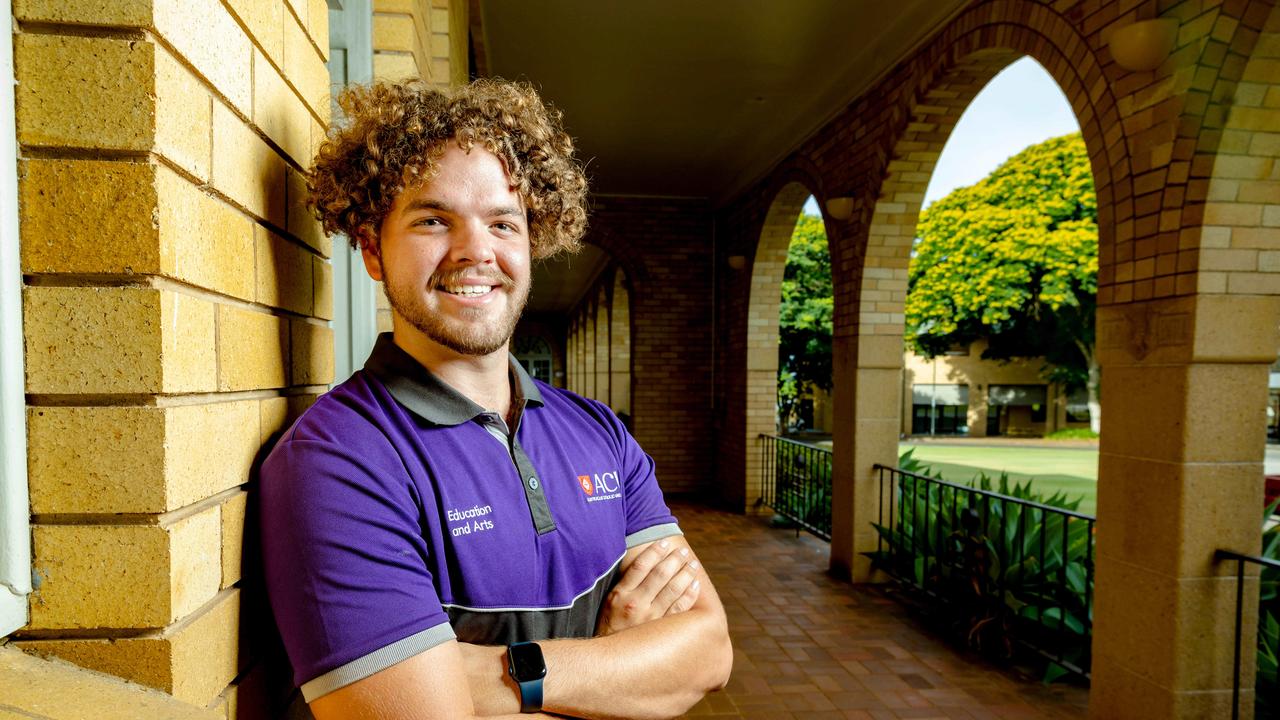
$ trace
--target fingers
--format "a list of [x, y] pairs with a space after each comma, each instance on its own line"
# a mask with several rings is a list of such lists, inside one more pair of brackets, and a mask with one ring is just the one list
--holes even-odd
[[597, 622], [597, 635], [607, 635], [666, 616], [680, 613], [692, 608], [700, 595], [702, 576], [701, 567], [690, 549], [683, 542], [660, 540], [646, 546], [636, 557], [607, 596]]
[[623, 576], [616, 587], [620, 590], [627, 591], [634, 589], [644, 581], [652, 570], [675, 550], [675, 546], [667, 540], [660, 540], [657, 542], [651, 543], [634, 561]]
[[701, 588], [701, 581], [695, 578], [677, 600], [669, 608], [666, 615], [674, 615], [691, 609], [699, 596]]
[[[697, 596], [697, 590], [694, 586], [699, 585], [698, 576], [699, 563], [691, 557], [689, 562], [678, 570], [665, 585], [656, 594], [651, 604], [653, 612], [656, 616], [663, 616], [682, 611], [691, 607]], [[676, 606], [677, 602], [684, 601], [692, 588], [692, 598], [688, 600], [687, 606], [679, 610]]]
[[[681, 547], [669, 554], [651, 569], [635, 590], [638, 596], [651, 603], [657, 598], [658, 594], [672, 582], [694, 559], [687, 547]], [[665, 607], [655, 612], [656, 616], [661, 616], [665, 611]], [[678, 596], [678, 592], [668, 601], [668, 605]], [[679, 589], [683, 592], [683, 584]]]

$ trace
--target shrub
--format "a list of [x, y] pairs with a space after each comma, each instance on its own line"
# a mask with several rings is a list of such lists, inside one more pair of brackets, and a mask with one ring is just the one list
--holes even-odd
[[[1046, 497], [1031, 490], [1031, 481], [1012, 484], [1004, 473], [996, 481], [981, 473], [966, 489], [899, 475], [896, 485], [897, 506], [891, 525], [874, 524], [887, 549], [868, 554], [876, 566], [929, 597], [931, 616], [941, 621], [958, 640], [986, 654], [1009, 658], [1018, 643], [1046, 652], [1087, 671], [1092, 618], [1092, 525], [1087, 520], [977, 492], [981, 490], [1032, 503], [1075, 511], [1080, 503], [1060, 492]], [[899, 467], [912, 473], [942, 479], [908, 452], [900, 458]], [[1048, 682], [1068, 671], [1052, 662], [1045, 673]]]
[[1093, 439], [1099, 439], [1099, 434], [1087, 428], [1065, 428], [1053, 432], [1046, 435], [1044, 439], [1051, 440]]

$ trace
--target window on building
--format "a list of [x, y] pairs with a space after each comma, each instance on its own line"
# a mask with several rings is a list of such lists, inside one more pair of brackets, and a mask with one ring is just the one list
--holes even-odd
[[534, 379], [552, 383], [553, 363], [552, 353], [550, 345], [545, 338], [538, 336], [517, 336], [514, 340], [514, 354], [517, 360]]
[[1067, 422], [1076, 423], [1086, 423], [1090, 422], [1090, 413], [1088, 399], [1088, 393], [1086, 389], [1082, 388], [1069, 394], [1067, 398], [1066, 407], [1066, 418]]
[[1047, 420], [1047, 385], [995, 385], [988, 386], [988, 417], [987, 432], [988, 436], [1005, 435], [1023, 435], [1038, 434], [1044, 430], [1040, 426]]
[[968, 433], [968, 385], [917, 384], [912, 386], [912, 435], [962, 435]]

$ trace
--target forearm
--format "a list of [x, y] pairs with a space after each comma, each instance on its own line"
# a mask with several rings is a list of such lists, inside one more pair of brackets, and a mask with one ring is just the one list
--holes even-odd
[[723, 615], [707, 609], [667, 617], [608, 636], [586, 640], [567, 640], [550, 643], [546, 650], [548, 667], [558, 669], [553, 677], [549, 672], [544, 691], [546, 696], [545, 708], [555, 713], [601, 720], [619, 718], [639, 720], [647, 718], [671, 718], [682, 714], [710, 692], [721, 689], [728, 680], [732, 664], [732, 652]]
[[[549, 672], [544, 682], [544, 708], [551, 713], [595, 720], [665, 718], [677, 717], [708, 693], [724, 686], [732, 664], [732, 653], [723, 613], [717, 601], [678, 615], [666, 617], [605, 637], [540, 641]], [[518, 694], [513, 681], [507, 676], [505, 647], [464, 646], [472, 697], [479, 715], [499, 715], [518, 711]]]

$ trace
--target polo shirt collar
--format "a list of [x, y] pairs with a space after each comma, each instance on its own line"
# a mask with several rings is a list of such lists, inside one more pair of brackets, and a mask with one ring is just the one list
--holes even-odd
[[[392, 333], [381, 333], [364, 367], [366, 371], [379, 379], [395, 399], [411, 411], [433, 424], [449, 426], [461, 424], [489, 412], [434, 375], [394, 342]], [[515, 357], [509, 355], [510, 374], [514, 378], [512, 402], [522, 409], [524, 405], [542, 406], [543, 402], [540, 392], [532, 379]]]

